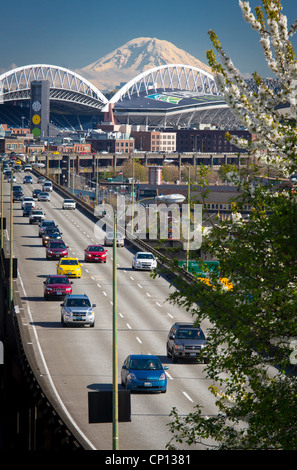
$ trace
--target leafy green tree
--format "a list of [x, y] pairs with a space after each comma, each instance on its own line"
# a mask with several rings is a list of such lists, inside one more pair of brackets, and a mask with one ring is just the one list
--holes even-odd
[[[190, 445], [210, 438], [216, 441], [218, 450], [234, 449], [259, 450], [273, 449], [290, 450], [297, 449], [297, 389], [295, 364], [296, 360], [295, 347], [297, 332], [296, 314], [297, 310], [297, 268], [296, 257], [297, 235], [297, 203], [295, 190], [279, 186], [254, 186], [237, 175], [238, 193], [236, 208], [241, 213], [247, 203], [252, 208], [249, 222], [225, 220], [214, 226], [203, 242], [203, 249], [220, 261], [220, 274], [208, 273], [211, 286], [194, 277], [189, 281], [180, 271], [178, 288], [171, 296], [171, 300], [187, 308], [198, 324], [207, 319], [211, 325], [208, 331], [208, 349], [209, 361], [205, 368], [208, 377], [212, 379], [211, 392], [216, 396], [217, 414], [206, 419], [203, 415], [203, 408], [198, 404], [188, 416], [181, 416], [175, 407], [172, 411], [171, 431], [174, 437], [167, 447], [174, 448], [175, 442], [185, 441]], [[286, 18], [282, 13], [281, 2], [276, 0], [263, 0], [263, 8], [257, 7], [255, 17], [246, 1], [239, 2], [244, 17], [260, 35], [260, 41], [270, 69], [282, 80], [282, 87], [278, 94], [273, 93], [255, 73], [257, 92], [250, 89], [223, 50], [216, 35], [211, 31], [210, 37], [221, 62], [217, 62], [214, 51], [208, 51], [208, 58], [219, 87], [229, 105], [250, 131], [258, 136], [248, 145], [257, 162], [264, 159], [286, 174], [296, 170], [296, 87], [297, 66], [293, 47], [288, 38], [295, 32], [297, 23], [288, 30]], [[289, 104], [287, 117], [281, 116], [276, 110], [277, 104]], [[220, 278], [227, 278], [232, 284], [232, 289], [226, 289]], [[239, 145], [246, 146], [247, 142], [236, 141]]]

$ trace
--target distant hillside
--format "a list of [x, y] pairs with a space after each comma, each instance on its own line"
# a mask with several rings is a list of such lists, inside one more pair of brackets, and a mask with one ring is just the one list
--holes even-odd
[[211, 72], [210, 67], [184, 51], [178, 48], [171, 43], [167, 41], [154, 38], [137, 38], [130, 41], [102, 58], [87, 66], [75, 71], [90, 81], [102, 91], [107, 90], [111, 90], [118, 86], [123, 82], [125, 83], [137, 75], [151, 68], [163, 65], [176, 63], [194, 66], [206, 71]]

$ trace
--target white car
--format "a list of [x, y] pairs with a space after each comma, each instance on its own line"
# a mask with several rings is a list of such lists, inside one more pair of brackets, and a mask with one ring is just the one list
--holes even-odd
[[72, 199], [64, 199], [62, 206], [63, 209], [76, 209], [76, 202]]
[[147, 270], [152, 270], [156, 268], [157, 266], [157, 261], [155, 257], [152, 253], [148, 252], [138, 252], [133, 256], [132, 261], [132, 268], [134, 269]]
[[24, 196], [22, 200], [22, 209], [23, 209], [25, 204], [31, 204], [34, 209], [35, 207], [35, 200], [32, 198], [34, 197]]

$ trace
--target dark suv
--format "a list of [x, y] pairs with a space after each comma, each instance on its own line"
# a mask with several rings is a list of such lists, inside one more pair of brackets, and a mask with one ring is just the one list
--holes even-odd
[[182, 359], [186, 360], [193, 359], [197, 359], [202, 362], [207, 362], [206, 354], [202, 352], [206, 345], [206, 338], [201, 328], [193, 325], [195, 323], [176, 322], [170, 329], [167, 340], [167, 356], [172, 358], [172, 362], [177, 362], [178, 359]]

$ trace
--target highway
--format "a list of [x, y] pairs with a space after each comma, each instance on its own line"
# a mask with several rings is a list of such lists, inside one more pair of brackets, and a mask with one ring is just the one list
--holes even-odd
[[[63, 239], [69, 246], [69, 255], [78, 258], [82, 263], [82, 278], [73, 280], [73, 293], [88, 295], [95, 308], [96, 319], [94, 328], [63, 328], [60, 321], [61, 311], [59, 300], [45, 301], [43, 297], [43, 282], [46, 275], [56, 273], [56, 261], [46, 259], [37, 225], [30, 225], [27, 217], [22, 217], [21, 202], [14, 202], [13, 224], [14, 256], [18, 258], [18, 272], [17, 287], [22, 303], [19, 307], [23, 320], [23, 328], [27, 329], [30, 339], [27, 345], [36, 359], [40, 381], [49, 392], [58, 409], [79, 433], [86, 448], [97, 450], [112, 450], [112, 423], [93, 424], [88, 421], [88, 392], [103, 389], [112, 383], [112, 247], [108, 248], [107, 264], [84, 263], [84, 250], [89, 243], [103, 243], [104, 232], [97, 233], [100, 237], [95, 239], [93, 222], [78, 210], [66, 211], [62, 209], [62, 197], [53, 191], [50, 202], [36, 202], [37, 207], [43, 208], [47, 219], [54, 219], [63, 234]], [[173, 407], [177, 408], [180, 414], [185, 415], [192, 411], [196, 403], [203, 404], [205, 416], [216, 414], [215, 399], [209, 391], [210, 382], [206, 377], [203, 364], [191, 363], [173, 363], [166, 357], [166, 340], [169, 329], [175, 321], [193, 320], [188, 312], [167, 301], [172, 288], [164, 277], [152, 278], [149, 272], [131, 270], [132, 248], [125, 247], [117, 249], [118, 347], [118, 373], [120, 389], [120, 373], [123, 362], [129, 354], [153, 354], [159, 356], [163, 364], [167, 366], [168, 387], [166, 394], [131, 393], [131, 422], [119, 422], [119, 450], [166, 450], [166, 444], [173, 438], [167, 425], [170, 421], [169, 415]], [[9, 218], [9, 197], [10, 183], [4, 182], [4, 214]], [[31, 195], [34, 188], [41, 187], [33, 174], [33, 184], [23, 184], [25, 195]], [[22, 183], [24, 174], [16, 174], [17, 183]], [[209, 325], [203, 323], [202, 327], [206, 333]], [[175, 447], [189, 450], [186, 444]], [[6, 237], [9, 237], [9, 219], [7, 225]], [[197, 445], [196, 449], [205, 449], [204, 445]]]

